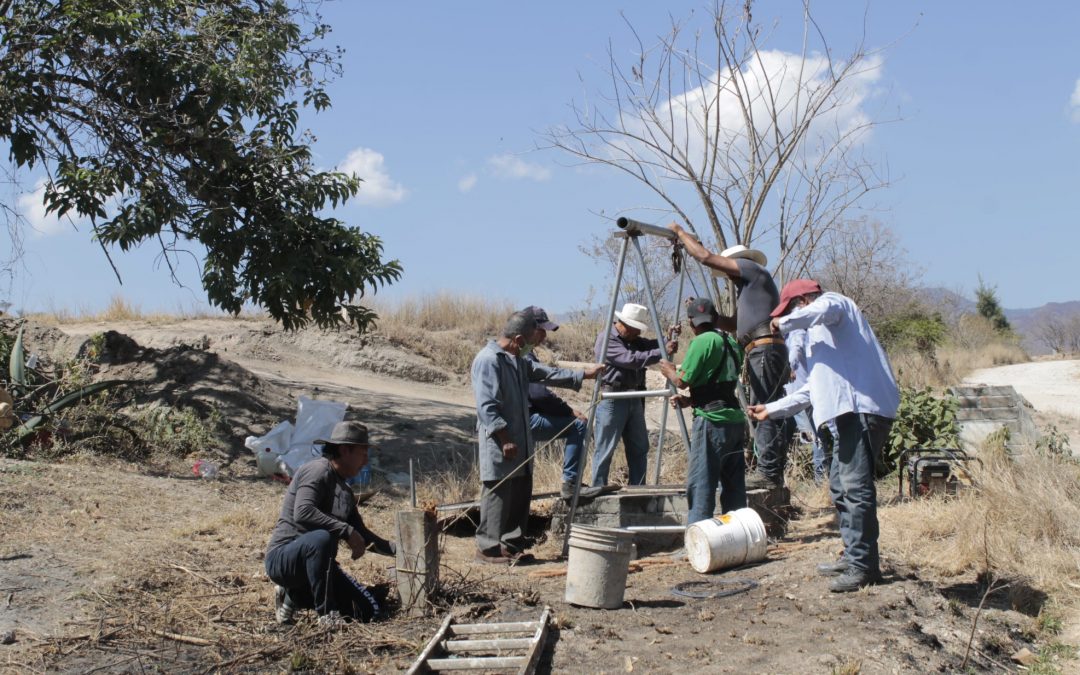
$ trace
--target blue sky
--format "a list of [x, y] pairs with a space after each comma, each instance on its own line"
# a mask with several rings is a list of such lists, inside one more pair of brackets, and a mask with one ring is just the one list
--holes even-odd
[[[406, 272], [399, 283], [378, 292], [390, 300], [447, 290], [563, 310], [580, 306], [592, 288], [601, 304], [609, 294], [607, 271], [577, 250], [589, 237], [613, 230], [610, 219], [625, 209], [659, 208], [656, 198], [632, 180], [600, 168], [582, 169], [554, 151], [536, 151], [543, 129], [571, 122], [569, 103], [595, 93], [602, 82], [609, 40], [618, 54], [629, 54], [635, 47], [620, 10], [646, 40], [665, 31], [671, 16], [703, 15], [701, 2], [377, 3], [351, 0], [326, 4], [323, 15], [334, 28], [330, 41], [346, 48], [343, 76], [331, 86], [333, 109], [303, 119], [316, 136], [315, 155], [320, 166], [352, 168], [367, 180], [360, 197], [337, 212], [343, 220], [382, 237], [387, 255], [401, 260]], [[864, 204], [899, 237], [925, 284], [971, 292], [981, 274], [1010, 309], [1078, 299], [1072, 263], [1080, 246], [1076, 196], [1080, 184], [1080, 61], [1075, 45], [1080, 29], [1080, 3], [932, 2], [875, 2], [866, 7], [854, 2], [819, 3], [815, 18], [837, 53], [844, 53], [865, 28], [869, 48], [885, 48], [882, 65], [862, 112], [893, 122], [876, 127], [865, 148], [887, 168], [892, 184]], [[182, 289], [171, 282], [152, 248], [114, 256], [125, 283], [121, 287], [88, 231], [38, 218], [29, 194], [8, 193], [3, 198], [22, 203], [42, 231], [25, 237], [26, 269], [11, 286], [8, 299], [23, 310], [100, 309], [117, 293], [146, 310], [173, 310], [203, 303], [196, 260], [181, 260]], [[800, 3], [788, 0], [756, 3], [755, 18], [776, 28], [769, 47], [797, 52], [801, 34]], [[666, 223], [670, 218], [655, 212], [649, 219]]]

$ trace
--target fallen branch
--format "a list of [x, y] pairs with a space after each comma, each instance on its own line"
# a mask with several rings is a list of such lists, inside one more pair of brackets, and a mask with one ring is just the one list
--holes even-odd
[[175, 641], [198, 646], [213, 646], [215, 642], [202, 638], [173, 633], [166, 631], [155, 629], [146, 629], [152, 634]]

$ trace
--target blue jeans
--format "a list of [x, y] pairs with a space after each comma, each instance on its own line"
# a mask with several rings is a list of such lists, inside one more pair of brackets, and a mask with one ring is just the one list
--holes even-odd
[[338, 545], [338, 539], [327, 530], [313, 530], [267, 552], [264, 563], [268, 577], [286, 590], [290, 602], [297, 608], [314, 609], [319, 616], [335, 610], [345, 617], [366, 621], [382, 618], [385, 599], [360, 583], [342, 570], [335, 561]]
[[819, 482], [826, 475], [827, 471], [825, 463], [825, 452], [821, 437], [813, 426], [812, 417], [812, 408], [809, 408], [796, 414], [793, 418], [797, 428], [801, 432], [809, 434], [812, 440], [812, 462], [815, 482]]
[[713, 517], [717, 486], [721, 489], [721, 514], [746, 507], [745, 468], [743, 449], [745, 434], [745, 423], [716, 423], [695, 415], [693, 421], [687, 485], [688, 516], [686, 521], [690, 524]]
[[616, 446], [621, 438], [623, 442], [629, 471], [629, 484], [642, 486], [645, 482], [649, 441], [644, 412], [644, 399], [607, 399], [600, 402], [595, 410], [593, 474], [592, 486], [602, 486], [607, 484], [610, 465]]
[[[750, 385], [750, 404], [774, 402], [785, 395], [784, 385], [790, 381], [790, 374], [787, 347], [782, 344], [765, 344], [755, 348], [746, 355], [748, 377]], [[787, 450], [793, 434], [793, 424], [787, 420], [771, 418], [757, 423], [755, 430], [755, 449], [758, 460], [757, 471], [775, 482], [782, 482], [787, 460]]]
[[844, 556], [852, 567], [876, 577], [880, 571], [880, 565], [878, 544], [879, 526], [876, 512], [875, 457], [882, 451], [892, 424], [891, 419], [869, 414], [846, 413], [834, 419], [837, 434], [830, 473], [830, 493], [839, 516], [839, 528], [845, 551]]
[[559, 438], [566, 438], [563, 463], [563, 483], [575, 484], [580, 479], [585, 435], [587, 426], [586, 422], [578, 418], [570, 416], [551, 416], [535, 413], [530, 416], [530, 426], [532, 438], [536, 441], [544, 442]]

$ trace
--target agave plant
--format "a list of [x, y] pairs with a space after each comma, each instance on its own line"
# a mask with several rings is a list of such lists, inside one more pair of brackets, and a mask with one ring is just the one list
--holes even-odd
[[[8, 368], [9, 377], [8, 392], [12, 400], [10, 413], [19, 423], [14, 425], [7, 440], [9, 446], [24, 445], [34, 439], [45, 422], [52, 416], [90, 396], [128, 382], [124, 380], [107, 380], [88, 384], [70, 392], [60, 393], [57, 379], [52, 379], [37, 386], [32, 380], [27, 367], [23, 338], [24, 326], [20, 326], [10, 352]], [[42, 400], [50, 394], [57, 397], [41, 405]]]

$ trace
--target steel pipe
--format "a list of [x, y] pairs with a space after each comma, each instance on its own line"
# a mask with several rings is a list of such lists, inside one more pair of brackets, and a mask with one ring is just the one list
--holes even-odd
[[618, 227], [630, 234], [643, 234], [660, 237], [670, 240], [674, 240], [677, 238], [675, 233], [665, 227], [653, 225], [623, 217], [619, 217], [616, 222]]
[[680, 533], [686, 530], [686, 525], [656, 525], [654, 526], [629, 526], [621, 528], [636, 533]]
[[629, 399], [653, 397], [669, 397], [673, 395], [668, 388], [663, 390], [639, 390], [629, 391], [607, 392], [601, 392], [601, 398], [606, 400], [621, 399]]

